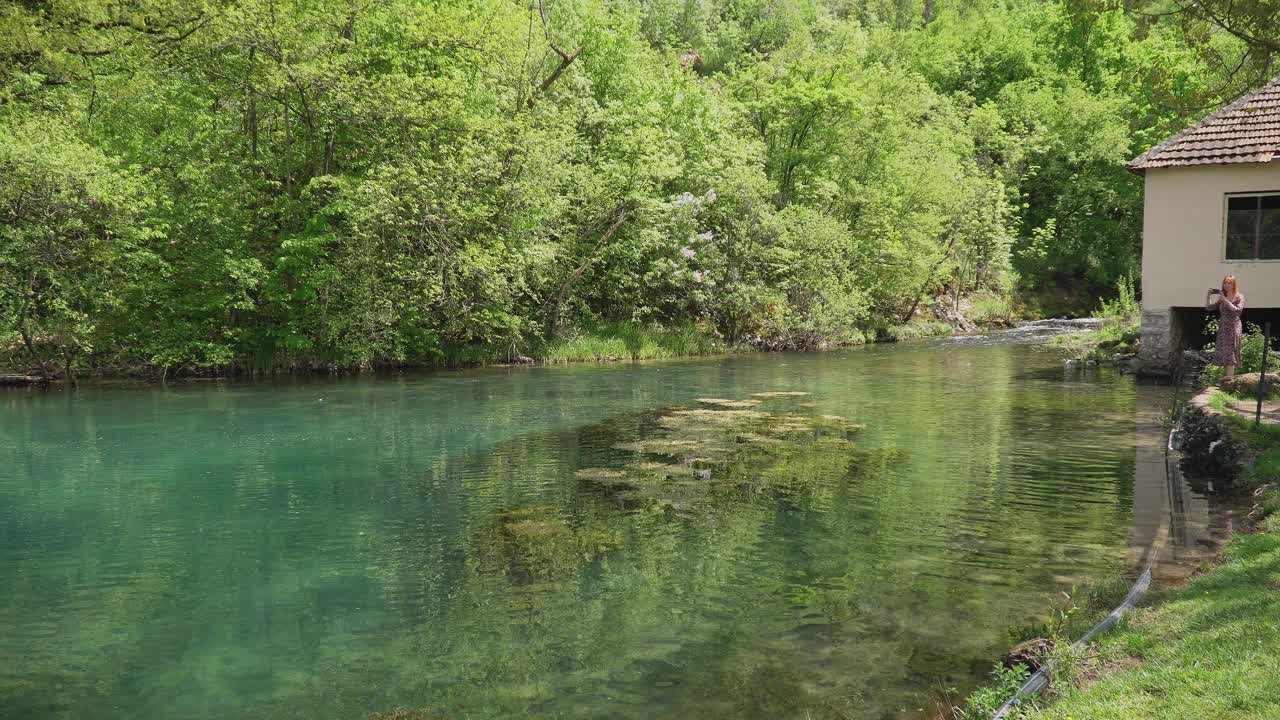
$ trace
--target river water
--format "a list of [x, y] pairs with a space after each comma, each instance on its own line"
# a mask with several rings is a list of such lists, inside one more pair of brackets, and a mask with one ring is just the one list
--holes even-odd
[[914, 718], [940, 690], [972, 688], [1009, 642], [1009, 627], [1038, 618], [1057, 594], [1133, 566], [1152, 539], [1171, 539], [1184, 556], [1215, 542], [1231, 519], [1202, 497], [1166, 482], [1160, 418], [1173, 393], [1106, 370], [1064, 369], [1059, 355], [1016, 338], [945, 340], [810, 354], [761, 354], [661, 363], [495, 369], [323, 380], [216, 382], [0, 393], [0, 718], [362, 718], [403, 706], [430, 718], [822, 718]]

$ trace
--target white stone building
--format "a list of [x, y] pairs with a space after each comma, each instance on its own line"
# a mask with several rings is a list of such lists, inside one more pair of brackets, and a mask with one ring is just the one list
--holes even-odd
[[1129, 168], [1145, 177], [1145, 194], [1142, 264], [1141, 360], [1145, 372], [1171, 372], [1179, 366], [1183, 348], [1202, 343], [1204, 323], [1210, 318], [1203, 306], [1207, 288], [1219, 286], [1224, 275], [1235, 274], [1246, 299], [1246, 322], [1280, 317], [1280, 81], [1280, 77], [1158, 145], [1132, 161]]

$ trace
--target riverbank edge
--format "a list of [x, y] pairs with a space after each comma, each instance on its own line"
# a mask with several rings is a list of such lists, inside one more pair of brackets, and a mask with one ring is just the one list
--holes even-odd
[[1140, 340], [1140, 329], [1136, 318], [1099, 318], [1103, 326], [1093, 330], [1055, 337], [1046, 344], [1061, 350], [1068, 355], [1066, 363], [1072, 366], [1117, 366], [1129, 371], [1135, 372], [1141, 369], [1137, 359]]
[[[364, 375], [376, 373], [597, 363], [602, 364], [786, 351], [819, 352], [875, 344], [886, 344], [929, 338], [989, 333], [1010, 328], [1028, 320], [981, 323], [967, 330], [938, 321], [913, 322], [891, 327], [870, 338], [860, 335], [841, 341], [824, 341], [803, 347], [751, 340], [728, 345], [708, 332], [695, 337], [680, 329], [659, 329], [630, 337], [614, 334], [586, 334], [543, 346], [526, 355], [491, 345], [475, 346], [447, 352], [437, 360], [425, 362], [393, 362], [356, 365], [316, 362], [277, 365], [266, 369], [255, 369], [243, 364], [215, 366], [187, 365], [177, 367], [148, 364], [78, 368], [72, 382], [87, 380], [127, 380], [158, 383], [185, 380], [332, 375]], [[34, 386], [67, 384], [65, 375], [45, 377], [27, 367], [0, 364], [0, 386]], [[668, 335], [678, 339], [670, 343]]]
[[[1190, 399], [1177, 431], [1195, 436], [1178, 442], [1187, 456], [1202, 466], [1220, 466], [1239, 492], [1249, 493], [1253, 502], [1245, 526], [1187, 584], [1154, 592], [1134, 615], [1110, 635], [1089, 646], [1081, 655], [1070, 657], [1055, 678], [1053, 694], [1028, 703], [1016, 716], [1028, 720], [1152, 720], [1169, 717], [1204, 717], [1258, 720], [1280, 716], [1280, 567], [1280, 426], [1257, 427], [1221, 409], [1221, 391], [1211, 386]], [[965, 712], [966, 720], [981, 716]]]

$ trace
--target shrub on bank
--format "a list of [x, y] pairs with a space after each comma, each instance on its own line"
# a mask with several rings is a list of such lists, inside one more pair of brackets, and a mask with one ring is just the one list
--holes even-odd
[[938, 320], [919, 320], [901, 325], [887, 325], [876, 329], [876, 340], [883, 342], [894, 342], [944, 336], [952, 334], [954, 329], [946, 323]]
[[1116, 355], [1129, 356], [1137, 354], [1140, 338], [1140, 304], [1137, 300], [1133, 278], [1127, 275], [1120, 278], [1116, 287], [1116, 297], [1112, 299], [1103, 299], [1099, 310], [1094, 313], [1094, 317], [1102, 320], [1102, 327], [1096, 331], [1058, 336], [1049, 341], [1051, 345], [1066, 350], [1071, 359], [1080, 360], [1111, 361]]
[[1007, 294], [990, 292], [976, 293], [971, 299], [967, 319], [980, 326], [1010, 326], [1015, 324], [1020, 317], [1012, 297]]
[[540, 360], [550, 363], [586, 361], [633, 360], [705, 355], [723, 352], [726, 348], [710, 331], [691, 324], [681, 325], [669, 328], [626, 322], [597, 324], [572, 331], [565, 338], [551, 342], [535, 354]]
[[[1241, 365], [1237, 370], [1238, 374], [1261, 372], [1263, 349], [1266, 340], [1262, 330], [1257, 324], [1249, 323], [1245, 327], [1245, 332], [1242, 337], [1241, 354]], [[1211, 364], [1206, 366], [1201, 375], [1202, 382], [1209, 385], [1219, 385], [1225, 376], [1225, 367]], [[1267, 358], [1267, 372], [1280, 371], [1280, 352], [1276, 351], [1280, 344], [1273, 336], [1272, 346]], [[1211, 332], [1216, 332], [1216, 321], [1211, 321], [1209, 328]], [[1205, 351], [1213, 351], [1213, 343], [1205, 346]]]

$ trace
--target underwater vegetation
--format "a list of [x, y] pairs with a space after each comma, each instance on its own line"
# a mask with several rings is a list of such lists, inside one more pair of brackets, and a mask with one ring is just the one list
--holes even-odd
[[[579, 494], [579, 501], [566, 506], [538, 503], [507, 506], [477, 525], [470, 542], [464, 578], [452, 605], [437, 618], [443, 627], [463, 608], [483, 641], [449, 651], [465, 659], [439, 680], [431, 711], [524, 712], [563, 697], [570, 685], [585, 683], [612, 698], [640, 697], [645, 688], [663, 687], [674, 697], [703, 696], [717, 687], [753, 687], [755, 691], [714, 701], [727, 713], [757, 702], [760, 691], [773, 698], [765, 705], [814, 706], [810, 689], [796, 695], [753, 679], [773, 665], [761, 666], [755, 648], [727, 651], [742, 656], [719, 674], [694, 681], [690, 670], [709, 664], [703, 653], [713, 653], [723, 661], [728, 629], [679, 609], [686, 597], [747, 591], [761, 600], [747, 604], [763, 615], [742, 622], [789, 625], [791, 611], [772, 616], [765, 608], [788, 594], [776, 579], [784, 568], [771, 568], [749, 589], [738, 587], [733, 558], [748, 557], [782, 508], [811, 517], [829, 508], [840, 489], [865, 476], [862, 465], [883, 466], [885, 450], [861, 451], [853, 441], [862, 425], [799, 405], [808, 393], [778, 392], [737, 399], [701, 398], [695, 407], [680, 406], [612, 419], [583, 429], [602, 450], [576, 459], [560, 471], [571, 478], [565, 491]], [[620, 658], [613, 651], [617, 645], [642, 646], [649, 643], [665, 649], [661, 661]], [[691, 625], [707, 637], [697, 643], [678, 628]], [[809, 612], [805, 598], [788, 600], [796, 612]], [[617, 685], [616, 678], [645, 677], [640, 684]], [[417, 718], [411, 714], [383, 714], [377, 720]], [[812, 611], [823, 612], [827, 597], [812, 600]], [[685, 648], [670, 655], [677, 636], [683, 636]], [[418, 641], [437, 648], [434, 631]], [[791, 641], [806, 645], [815, 639], [801, 634]]]
[[[632, 516], [638, 514], [679, 519], [721, 514], [737, 503], [765, 499], [784, 499], [803, 510], [826, 510], [836, 485], [864, 475], [858, 466], [883, 450], [870, 453], [858, 450], [851, 439], [863, 426], [838, 416], [818, 414], [782, 403], [808, 394], [795, 392], [769, 392], [744, 400], [700, 399], [696, 402], [716, 408], [671, 407], [657, 413], [644, 424], [651, 432], [638, 434], [614, 427], [620, 436], [636, 438], [613, 442], [610, 465], [578, 468], [573, 475], [591, 492], [611, 501], [590, 517], [566, 517], [562, 510], [552, 505], [517, 506], [499, 511], [475, 533], [469, 565], [477, 573], [502, 575], [516, 585], [547, 583], [574, 577], [587, 566], [623, 546], [628, 538], [643, 533]], [[751, 409], [766, 403], [774, 409]]]

